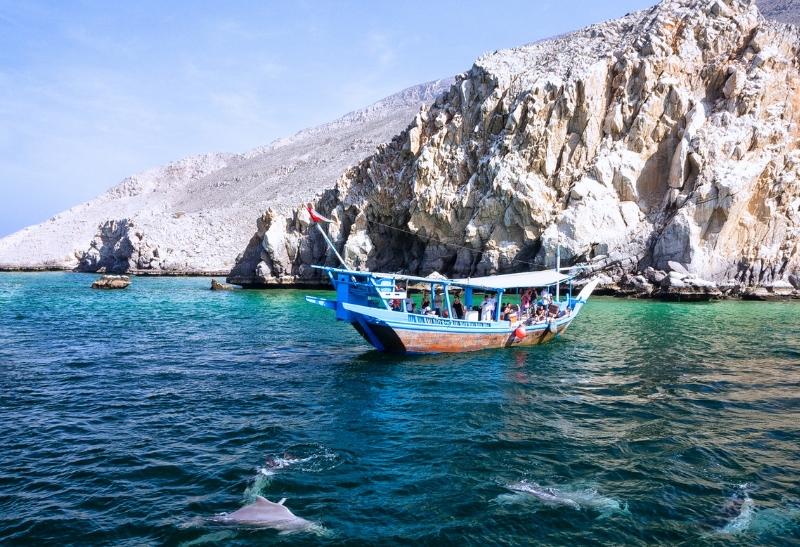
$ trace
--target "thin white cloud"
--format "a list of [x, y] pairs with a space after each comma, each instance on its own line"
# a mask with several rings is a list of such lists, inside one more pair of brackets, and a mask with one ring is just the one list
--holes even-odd
[[392, 44], [394, 39], [387, 33], [375, 30], [372, 30], [365, 35], [365, 43], [367, 50], [372, 58], [376, 61], [381, 68], [386, 68], [393, 64], [397, 57], [397, 53]]

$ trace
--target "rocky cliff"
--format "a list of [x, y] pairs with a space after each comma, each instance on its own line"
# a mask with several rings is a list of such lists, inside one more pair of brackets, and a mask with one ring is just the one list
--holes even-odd
[[44, 223], [26, 228], [0, 240], [0, 269], [81, 269], [89, 271], [160, 273], [227, 273], [252, 234], [252, 221], [269, 207], [285, 211], [333, 186], [342, 171], [371, 154], [378, 144], [386, 141], [407, 126], [422, 105], [430, 102], [453, 81], [447, 80], [415, 86], [326, 125], [307, 130], [243, 154], [210, 154], [191, 157], [129, 177], [97, 198], [56, 215]]
[[[607, 283], [624, 282], [636, 272], [667, 270], [670, 262], [684, 265], [692, 277], [741, 286], [784, 284], [800, 267], [800, 199], [798, 133], [800, 29], [765, 20], [752, 2], [667, 0], [650, 9], [550, 40], [483, 56], [443, 95], [419, 113], [408, 128], [340, 178], [315, 204], [335, 221], [327, 228], [351, 266], [424, 275], [434, 270], [453, 276], [481, 275], [552, 266], [558, 237], [566, 262], [585, 262], [606, 276]], [[270, 209], [258, 221], [258, 229], [228, 280], [247, 286], [318, 283], [312, 263], [335, 263], [318, 234], [309, 231], [303, 210], [286, 215]]]
[[780, 22], [793, 24], [797, 25], [800, 24], [800, 0], [757, 0], [757, 4], [761, 12], [766, 18], [775, 20]]

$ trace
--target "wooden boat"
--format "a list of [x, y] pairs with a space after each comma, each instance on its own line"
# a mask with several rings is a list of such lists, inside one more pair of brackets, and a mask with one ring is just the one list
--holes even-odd
[[[453, 280], [442, 277], [427, 277], [369, 272], [350, 269], [319, 224], [331, 221], [318, 213], [308, 204], [308, 216], [344, 268], [313, 266], [326, 272], [336, 291], [336, 300], [306, 295], [307, 302], [335, 310], [335, 319], [351, 323], [364, 339], [380, 351], [396, 353], [426, 353], [457, 352], [540, 344], [551, 340], [565, 331], [577, 316], [597, 284], [596, 280], [590, 281], [576, 297], [572, 298], [572, 281], [574, 276], [561, 273], [559, 248], [555, 269]], [[502, 303], [504, 292], [524, 288], [546, 289], [542, 304], [547, 307], [547, 313], [539, 320], [517, 312], [517, 316], [502, 317]], [[410, 311], [406, 309], [396, 310], [391, 303], [405, 302], [411, 282], [430, 285], [430, 295], [442, 295], [436, 314]], [[476, 293], [491, 294], [496, 298], [490, 312], [477, 317], [473, 306]], [[463, 292], [465, 318], [455, 317], [451, 293]], [[567, 284], [566, 298], [561, 299], [561, 284]], [[549, 296], [555, 287], [555, 299]]]
[[[351, 323], [364, 339], [380, 351], [396, 353], [428, 353], [472, 351], [493, 348], [534, 345], [548, 342], [565, 331], [577, 316], [597, 284], [596, 280], [590, 281], [576, 297], [572, 296], [572, 276], [553, 270], [539, 271], [465, 279], [436, 279], [397, 274], [387, 274], [328, 267], [315, 266], [327, 273], [336, 290], [336, 300], [306, 295], [306, 301], [334, 310], [336, 319]], [[526, 317], [501, 318], [503, 296], [508, 290], [531, 287], [546, 290], [555, 288], [555, 298], [548, 302], [548, 314], [544, 320], [537, 320]], [[442, 305], [438, 315], [394, 310], [390, 302], [404, 302], [408, 295], [407, 291], [398, 288], [409, 283], [422, 283], [430, 285], [430, 295], [442, 294]], [[497, 295], [492, 317], [474, 318], [474, 311], [463, 319], [454, 318], [452, 295], [455, 291], [463, 293], [465, 310], [471, 310], [477, 293]], [[565, 297], [561, 298], [560, 287], [564, 283], [568, 288]]]

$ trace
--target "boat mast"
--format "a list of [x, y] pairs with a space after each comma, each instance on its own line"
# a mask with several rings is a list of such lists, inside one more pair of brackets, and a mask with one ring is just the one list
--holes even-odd
[[[557, 231], [557, 239], [556, 262], [556, 273], [560, 273], [560, 232]], [[556, 282], [556, 302], [558, 303], [560, 299], [560, 283]]]

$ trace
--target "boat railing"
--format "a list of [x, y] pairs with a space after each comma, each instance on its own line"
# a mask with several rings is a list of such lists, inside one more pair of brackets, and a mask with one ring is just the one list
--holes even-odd
[[[421, 324], [443, 326], [460, 326], [478, 328], [487, 328], [492, 327], [492, 322], [463, 320], [462, 319], [441, 317], [436, 315], [406, 313], [408, 317], [408, 322], [412, 323]], [[402, 314], [403, 312], [395, 312]]]

